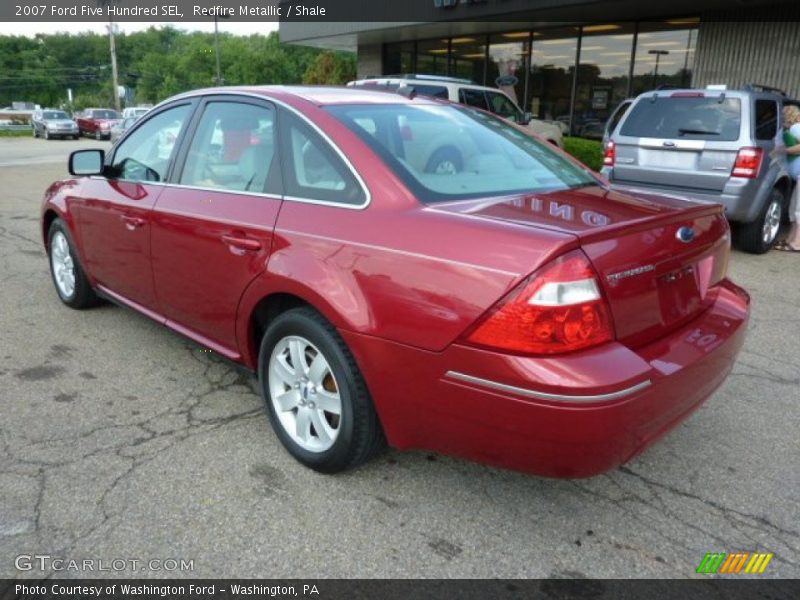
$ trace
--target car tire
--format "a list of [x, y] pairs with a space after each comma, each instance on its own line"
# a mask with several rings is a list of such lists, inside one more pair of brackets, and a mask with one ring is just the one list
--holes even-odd
[[73, 239], [64, 221], [57, 218], [51, 224], [48, 234], [48, 260], [53, 281], [58, 296], [65, 305], [75, 309], [84, 309], [97, 305], [100, 300], [92, 288], [78, 258]]
[[746, 252], [754, 254], [763, 254], [770, 250], [776, 240], [781, 221], [785, 199], [782, 192], [777, 189], [773, 189], [767, 199], [757, 217], [753, 222], [740, 224], [736, 232], [737, 245]]
[[44, 139], [46, 140], [50, 140], [50, 135], [49, 131], [45, 126], [44, 133]]
[[463, 160], [460, 153], [454, 148], [446, 146], [436, 150], [427, 161], [425, 169], [425, 173], [450, 174], [454, 174], [463, 170]]
[[[307, 467], [323, 473], [335, 473], [357, 466], [375, 455], [385, 444], [384, 435], [365, 382], [351, 352], [332, 324], [309, 306], [286, 311], [274, 319], [263, 336], [260, 346], [258, 372], [260, 389], [272, 427], [282, 444], [292, 456]], [[324, 403], [329, 410], [321, 408]]]

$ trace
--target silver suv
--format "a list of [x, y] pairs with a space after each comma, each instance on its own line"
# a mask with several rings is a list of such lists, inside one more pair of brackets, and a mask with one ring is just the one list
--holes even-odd
[[747, 86], [741, 90], [729, 90], [722, 86], [710, 86], [705, 89], [672, 89], [647, 92], [637, 97], [613, 131], [605, 152], [603, 172], [615, 185], [677, 195], [699, 202], [724, 204], [728, 219], [734, 223], [733, 230], [736, 242], [743, 250], [758, 254], [768, 251], [774, 243], [791, 193], [792, 182], [785, 169], [784, 160], [772, 150], [782, 142], [782, 106], [791, 102], [779, 91], [759, 86]]

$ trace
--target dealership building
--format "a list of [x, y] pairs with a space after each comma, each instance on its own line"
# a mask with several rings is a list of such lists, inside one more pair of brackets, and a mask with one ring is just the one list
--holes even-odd
[[463, 78], [494, 87], [500, 78], [521, 107], [538, 118], [561, 120], [572, 125], [573, 133], [580, 134], [587, 124], [605, 120], [622, 100], [660, 86], [701, 87], [711, 84], [725, 84], [732, 88], [750, 83], [777, 88], [794, 97], [800, 97], [800, 1], [750, 0], [672, 0], [668, 2], [645, 2], [641, 0], [408, 0], [404, 5], [417, 22], [280, 23], [281, 42], [357, 52], [359, 78], [402, 73], [431, 74]]

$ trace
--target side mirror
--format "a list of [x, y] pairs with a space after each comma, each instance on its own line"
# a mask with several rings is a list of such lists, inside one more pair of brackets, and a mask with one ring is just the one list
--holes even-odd
[[105, 151], [101, 149], [89, 149], [75, 151], [70, 154], [68, 168], [70, 174], [76, 176], [85, 176], [102, 175], [104, 170]]

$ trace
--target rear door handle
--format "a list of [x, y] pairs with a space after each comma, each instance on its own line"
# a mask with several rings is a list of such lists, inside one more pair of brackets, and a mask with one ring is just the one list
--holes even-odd
[[230, 247], [242, 250], [255, 252], [262, 249], [262, 243], [258, 240], [246, 237], [242, 235], [230, 234], [222, 234], [222, 241]]
[[127, 215], [121, 215], [121, 219], [125, 225], [128, 230], [132, 231], [143, 226], [147, 223], [146, 219], [131, 216]]

